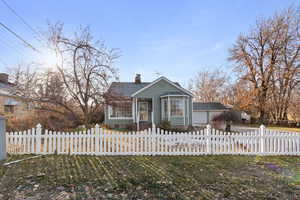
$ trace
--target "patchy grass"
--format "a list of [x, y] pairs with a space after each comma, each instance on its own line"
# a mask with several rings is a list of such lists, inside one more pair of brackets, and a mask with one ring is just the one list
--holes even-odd
[[[138, 157], [134, 156], [128, 157], [63, 156], [52, 155], [37, 158], [6, 166], [0, 165], [0, 199], [127, 199], [252, 199], [300, 199], [300, 157], [283, 156], [273, 157], [238, 156], [163, 156], [152, 157], [148, 156]], [[7, 160], [12, 160], [23, 158], [13, 156]]]
[[[266, 128], [269, 129], [281, 131], [296, 132], [300, 132], [300, 128], [294, 128], [281, 126], [277, 125], [279, 126], [273, 125], [266, 125]], [[238, 124], [238, 126], [246, 127], [255, 128], [259, 128], [260, 126], [260, 124]]]

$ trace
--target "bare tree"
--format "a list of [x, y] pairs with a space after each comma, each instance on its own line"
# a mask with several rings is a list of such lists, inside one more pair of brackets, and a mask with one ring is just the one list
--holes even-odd
[[[281, 74], [280, 70], [284, 68], [287, 71], [288, 66], [292, 65], [294, 66], [297, 62], [293, 61], [299, 56], [294, 55], [299, 53], [295, 48], [291, 51], [290, 47], [296, 44], [289, 43], [293, 40], [289, 37], [295, 37], [295, 31], [288, 34], [291, 30], [298, 26], [295, 22], [299, 20], [296, 9], [292, 8], [288, 10], [269, 18], [265, 18], [258, 20], [255, 27], [251, 30], [249, 34], [244, 35], [240, 35], [233, 47], [230, 50], [230, 56], [229, 60], [236, 62], [236, 70], [240, 75], [240, 79], [248, 81], [252, 84], [252, 89], [257, 95], [256, 99], [258, 107], [259, 117], [261, 121], [266, 117], [267, 111], [271, 108], [268, 104], [270, 101], [272, 92], [277, 92], [277, 83], [273, 83], [278, 80], [278, 75]], [[288, 92], [286, 83], [283, 83], [282, 90], [286, 90], [284, 96]], [[280, 101], [279, 104], [289, 103]], [[291, 76], [288, 76], [287, 80], [291, 80]], [[294, 47], [299, 46], [299, 43]], [[284, 63], [286, 58], [287, 63]]]
[[36, 64], [32, 63], [28, 64], [20, 64], [15, 67], [11, 67], [7, 69], [7, 70], [10, 75], [10, 80], [14, 85], [13, 89], [11, 93], [18, 96], [24, 97], [24, 99], [30, 99], [35, 92], [35, 91], [37, 84], [38, 75], [37, 68]]
[[219, 70], [214, 70], [216, 71], [204, 71], [198, 72], [196, 76], [190, 80], [189, 87], [189, 88], [192, 92], [194, 94], [194, 98], [196, 101], [207, 102], [223, 102], [224, 100], [224, 96], [226, 89], [229, 85], [228, 80], [229, 80], [226, 74], [223, 72]]
[[280, 57], [279, 64], [275, 67], [274, 73], [272, 77], [271, 102], [270, 101], [271, 109], [271, 116], [273, 121], [278, 122], [282, 121], [287, 120], [288, 110], [291, 101], [292, 95], [300, 81], [300, 38], [299, 34], [300, 26], [300, 15], [295, 8], [291, 8], [276, 16], [275, 14], [276, 28], [281, 30], [282, 34], [281, 41]]
[[106, 92], [112, 80], [118, 80], [118, 74], [117, 70], [114, 66], [114, 62], [118, 57], [118, 49], [109, 49], [105, 47], [104, 42], [94, 40], [88, 28], [81, 28], [71, 37], [64, 36], [63, 32], [63, 24], [57, 23], [53, 25], [49, 25], [48, 35], [49, 41], [49, 45], [57, 57], [57, 62], [53, 69], [42, 69], [37, 72], [31, 71], [25, 68], [20, 67], [15, 70], [16, 90], [20, 96], [29, 98], [36, 102], [38, 110], [49, 113], [55, 113], [55, 115], [60, 115], [72, 121], [74, 125], [84, 124], [88, 126], [95, 121], [95, 117], [100, 116], [103, 112], [103, 108], [105, 97], [110, 95]]
[[111, 81], [118, 78], [116, 69], [113, 65], [115, 59], [118, 58], [118, 53], [117, 49], [110, 49], [106, 48], [103, 42], [95, 41], [94, 40], [88, 28], [80, 28], [79, 32], [75, 33], [74, 37], [66, 37], [63, 33], [63, 26], [60, 22], [53, 25], [49, 25], [49, 32], [50, 34], [49, 41], [54, 49], [60, 62], [56, 64], [59, 74], [57, 78], [61, 80], [63, 84], [65, 94], [66, 94], [64, 98], [67, 100], [68, 104], [63, 103], [62, 106], [69, 110], [79, 109], [78, 110], [82, 116], [81, 119], [84, 124], [88, 126], [91, 121], [91, 117], [103, 106], [105, 93]]
[[289, 115], [291, 116], [289, 116], [292, 120], [300, 122], [300, 105], [299, 107], [300, 103], [300, 88], [296, 88], [298, 89], [292, 94], [292, 96], [289, 108]]

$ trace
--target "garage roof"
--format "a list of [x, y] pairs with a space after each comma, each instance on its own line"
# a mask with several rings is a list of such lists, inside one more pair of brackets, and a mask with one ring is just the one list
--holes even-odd
[[195, 111], [199, 111], [206, 110], [204, 111], [211, 110], [227, 110], [229, 109], [222, 104], [218, 102], [204, 102], [206, 103], [200, 102], [193, 102], [193, 110]]

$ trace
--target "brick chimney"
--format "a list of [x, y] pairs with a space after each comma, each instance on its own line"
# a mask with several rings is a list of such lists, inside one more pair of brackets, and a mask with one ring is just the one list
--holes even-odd
[[135, 79], [135, 83], [137, 84], [141, 83], [141, 74], [136, 74]]
[[1, 83], [8, 84], [8, 79], [9, 75], [5, 73], [0, 73], [0, 81]]

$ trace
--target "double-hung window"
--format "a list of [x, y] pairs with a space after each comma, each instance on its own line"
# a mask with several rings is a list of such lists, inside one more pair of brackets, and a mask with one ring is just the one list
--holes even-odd
[[170, 101], [170, 111], [171, 116], [183, 116], [184, 110], [184, 102], [182, 98], [171, 98]]
[[184, 114], [184, 100], [183, 98], [173, 97], [169, 97], [167, 98], [163, 98], [161, 101], [162, 115], [162, 119], [169, 119], [169, 115], [171, 117], [182, 117]]
[[114, 119], [131, 119], [132, 117], [132, 103], [130, 102], [119, 102], [121, 103], [117, 103], [114, 105], [109, 106], [109, 118]]

